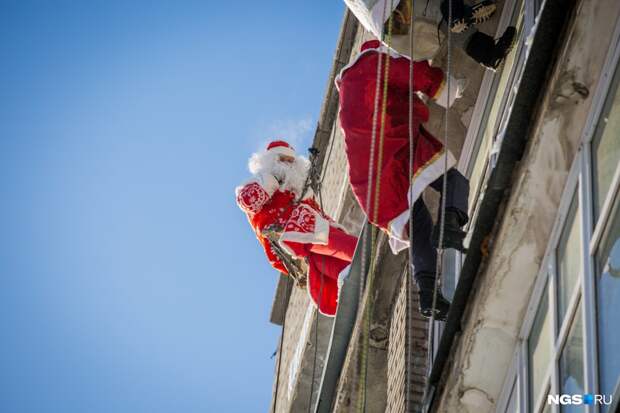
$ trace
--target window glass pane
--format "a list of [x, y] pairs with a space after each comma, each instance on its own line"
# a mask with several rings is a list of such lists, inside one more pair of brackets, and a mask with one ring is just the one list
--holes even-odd
[[452, 249], [448, 249], [444, 251], [443, 256], [442, 273], [441, 271], [442, 279], [441, 287], [442, 291], [442, 294], [451, 301], [453, 298], [457, 283], [457, 260], [458, 258], [456, 250]]
[[[504, 99], [511, 90], [509, 83], [522, 42], [518, 40], [515, 46], [506, 58], [502, 66], [501, 73], [497, 74], [494, 81], [494, 87], [495, 95], [490, 97], [489, 103], [487, 103], [476, 150], [476, 159], [470, 177], [470, 187], [474, 190], [478, 187], [484, 171], [497, 129], [499, 119], [502, 113]], [[523, 29], [524, 11], [523, 2], [517, 8], [512, 20], [511, 24], [517, 28], [516, 39], [521, 39]], [[472, 196], [470, 199], [470, 211], [472, 208], [476, 197]]]
[[515, 378], [514, 382], [509, 400], [507, 404], [507, 407], [505, 411], [507, 413], [519, 413], [520, 409], [519, 408], [519, 399], [518, 384], [516, 379]]
[[533, 410], [534, 405], [541, 392], [545, 375], [549, 368], [549, 364], [551, 357], [552, 347], [551, 326], [549, 306], [548, 290], [546, 285], [544, 290], [534, 321], [528, 341], [528, 359], [530, 406], [530, 410]]
[[[584, 366], [583, 343], [583, 331], [581, 311], [581, 303], [577, 309], [568, 337], [561, 354], [560, 359], [560, 381], [561, 393], [571, 395], [575, 394], [584, 395]], [[560, 412], [585, 412], [584, 405], [562, 405]]]
[[611, 184], [613, 176], [620, 160], [620, 89], [618, 85], [620, 81], [620, 72], [618, 72], [611, 87], [609, 96], [599, 120], [592, 144], [592, 152], [594, 195], [594, 208], [595, 216], [598, 217], [601, 208]]
[[565, 223], [559, 243], [557, 254], [558, 282], [558, 331], [562, 324], [568, 305], [571, 296], [574, 290], [582, 265], [581, 231], [577, 205], [578, 203], [576, 195], [569, 210], [569, 214]]
[[620, 376], [620, 200], [616, 200], [615, 210], [595, 258], [597, 278], [598, 300], [599, 360], [600, 378], [600, 394], [612, 394]]

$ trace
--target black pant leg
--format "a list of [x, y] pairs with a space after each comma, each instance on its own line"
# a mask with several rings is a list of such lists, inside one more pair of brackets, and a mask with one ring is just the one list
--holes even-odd
[[412, 260], [416, 277], [420, 272], [431, 273], [435, 273], [437, 261], [437, 252], [431, 243], [431, 236], [433, 225], [431, 216], [423, 200], [420, 198], [414, 203], [413, 212], [412, 241]]
[[[469, 195], [469, 180], [455, 168], [451, 168], [446, 175], [447, 179], [446, 208], [450, 208], [458, 210], [460, 214], [464, 219], [463, 224], [467, 222], [468, 201]], [[443, 196], [442, 192], [443, 188], [443, 177], [441, 177], [430, 184], [431, 187], [439, 192]], [[441, 199], [439, 204], [441, 207]]]

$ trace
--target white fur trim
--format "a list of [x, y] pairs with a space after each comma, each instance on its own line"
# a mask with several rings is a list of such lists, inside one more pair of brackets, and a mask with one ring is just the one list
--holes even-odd
[[297, 196], [301, 195], [306, 180], [310, 165], [309, 160], [302, 156], [295, 156], [295, 162], [291, 164], [279, 161], [279, 154], [274, 150], [253, 153], [248, 162], [248, 167], [251, 173], [255, 175], [266, 173], [273, 176], [280, 182], [279, 189], [283, 191], [293, 191]]
[[292, 157], [296, 157], [296, 153], [295, 152], [292, 148], [283, 146], [278, 146], [267, 150], [271, 153], [274, 153], [282, 155], [284, 155]]
[[278, 241], [283, 249], [293, 256], [296, 256], [292, 250], [287, 246], [286, 241], [301, 243], [305, 243], [325, 245], [328, 243], [330, 223], [324, 218], [314, 211], [315, 218], [315, 227], [314, 232], [310, 233], [287, 231], [282, 233]]
[[346, 279], [348, 278], [351, 267], [351, 264], [349, 264], [339, 273], [337, 282], [338, 288], [338, 296], [340, 293], [340, 291]]
[[[445, 163], [444, 152], [442, 155], [437, 157], [433, 162], [426, 166], [422, 172], [416, 177], [409, 189], [408, 194], [408, 201], [415, 202], [421, 195], [426, 187], [431, 183], [443, 175]], [[409, 242], [403, 233], [406, 225], [409, 219], [409, 210], [407, 209], [391, 221], [388, 228], [390, 237], [389, 243], [393, 253], [397, 254], [409, 246]], [[447, 151], [448, 159], [447, 170], [455, 165], [456, 161], [450, 151]]]
[[271, 196], [279, 187], [279, 183], [273, 175], [264, 172], [256, 175], [256, 182]]

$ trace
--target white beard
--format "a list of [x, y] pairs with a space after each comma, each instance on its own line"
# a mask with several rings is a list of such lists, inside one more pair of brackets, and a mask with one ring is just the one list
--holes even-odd
[[253, 174], [267, 173], [273, 175], [280, 183], [280, 189], [292, 191], [295, 195], [300, 196], [303, 190], [309, 172], [310, 164], [309, 160], [302, 156], [296, 156], [293, 163], [283, 162], [279, 160], [279, 155], [275, 153], [267, 151], [252, 154], [248, 163], [249, 171]]

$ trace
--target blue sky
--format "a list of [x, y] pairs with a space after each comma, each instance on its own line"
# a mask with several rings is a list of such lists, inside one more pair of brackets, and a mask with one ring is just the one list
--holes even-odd
[[3, 2], [0, 17], [0, 316], [0, 404], [2, 412], [265, 412], [269, 404], [274, 365], [271, 355], [277, 344], [280, 329], [267, 322], [277, 276], [266, 262], [246, 220], [234, 203], [234, 187], [247, 178], [246, 158], [272, 137], [289, 137], [304, 150], [311, 140], [324, 92], [344, 8], [340, 1], [310, 2], [143, 1], [42, 2]]

